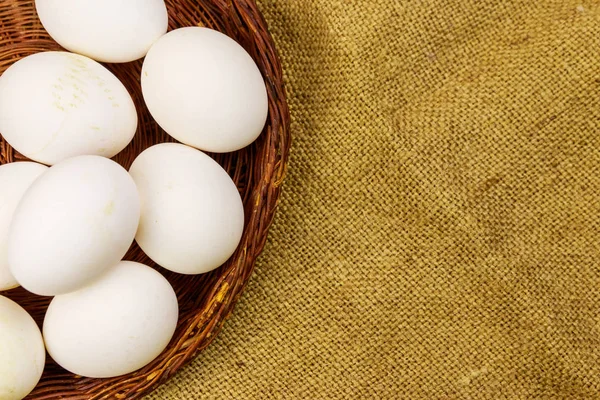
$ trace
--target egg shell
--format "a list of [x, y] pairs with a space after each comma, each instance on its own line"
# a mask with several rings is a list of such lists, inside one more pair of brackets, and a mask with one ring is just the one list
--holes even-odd
[[8, 143], [28, 158], [49, 165], [77, 155], [98, 155], [110, 158], [124, 149], [134, 136], [137, 126], [137, 113], [131, 96], [123, 85], [113, 74], [100, 64], [84, 56], [63, 52], [44, 52], [31, 55], [20, 60], [7, 69], [0, 78], [0, 132]]
[[198, 274], [207, 272], [220, 266], [234, 253], [242, 236], [244, 225], [244, 211], [241, 198], [235, 184], [225, 170], [209, 156], [193, 148], [180, 144], [167, 143], [152, 146], [139, 155], [130, 168], [130, 172], [139, 190], [142, 207], [140, 224], [136, 237], [136, 241], [144, 252], [159, 265], [172, 271], [184, 274]]
[[140, 200], [135, 184], [125, 169], [113, 161], [99, 156], [78, 156], [64, 161], [52, 167], [33, 183], [23, 197], [14, 214], [8, 237], [8, 257], [10, 270], [19, 283], [30, 292], [40, 295], [50, 296], [74, 291], [92, 282], [121, 260], [132, 243], [137, 229], [140, 213]]
[[57, 296], [52, 301], [47, 311], [43, 326], [44, 339], [50, 356], [61, 366], [71, 372], [85, 377], [104, 378], [118, 376], [132, 372], [146, 365], [156, 358], [167, 346], [175, 331], [178, 317], [178, 304], [176, 295], [168, 281], [154, 269], [138, 263], [130, 262], [121, 262], [93, 284], [73, 293]]
[[96, 1], [74, 0], [36, 0], [36, 7], [38, 15], [44, 27], [55, 41], [70, 51], [84, 55], [99, 61], [115, 63], [130, 62], [144, 57], [153, 42], [166, 33], [168, 26], [168, 14], [164, 0], [108, 0]]
[[20, 400], [29, 394], [35, 387], [41, 378], [45, 363], [46, 354], [41, 332], [32, 317], [19, 305], [6, 297], [0, 296], [0, 400]]
[[10, 271], [8, 263], [7, 246], [7, 239], [10, 225], [14, 213], [23, 195], [33, 182], [49, 168], [38, 163], [28, 162], [16, 162], [7, 164], [0, 165], [0, 274], [0, 291], [7, 290], [17, 287], [18, 283]]
[[171, 31], [157, 41], [148, 52], [143, 65], [141, 80], [144, 99], [149, 110], [156, 121], [167, 133], [182, 143], [210, 152], [231, 152], [247, 146], [259, 136], [265, 124], [268, 113], [268, 97], [264, 81], [258, 67], [248, 53], [234, 40], [215, 30], [198, 27], [188, 27]]

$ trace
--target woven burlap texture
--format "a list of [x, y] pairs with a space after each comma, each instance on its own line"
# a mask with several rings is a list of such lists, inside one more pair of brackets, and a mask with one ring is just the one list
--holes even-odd
[[600, 5], [597, 1], [417, 0], [261, 0], [261, 5], [283, 59], [292, 114], [293, 151], [281, 204], [266, 249], [237, 308], [214, 343], [191, 364], [147, 399], [600, 399]]

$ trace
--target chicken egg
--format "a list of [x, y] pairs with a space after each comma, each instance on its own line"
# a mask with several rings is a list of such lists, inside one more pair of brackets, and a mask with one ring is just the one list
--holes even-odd
[[137, 126], [137, 116], [135, 106], [129, 92], [113, 74], [100, 64], [84, 56], [63, 52], [42, 52], [23, 58], [8, 68], [0, 78], [0, 133], [9, 144], [26, 157], [44, 164], [51, 165], [67, 158], [82, 155], [98, 155], [110, 158], [124, 149], [134, 136]]
[[41, 377], [44, 369], [46, 354], [41, 332], [32, 317], [19, 305], [6, 297], [0, 296], [0, 400], [19, 400], [25, 397], [35, 388]]
[[80, 0], [36, 0], [36, 7], [38, 15], [44, 27], [53, 39], [66, 49], [89, 57], [98, 61], [114, 63], [130, 62], [144, 57], [153, 42], [166, 33], [168, 26], [168, 14], [164, 0], [104, 0], [100, 1]]
[[0, 200], [0, 291], [7, 290], [17, 287], [18, 283], [10, 271], [8, 263], [7, 246], [7, 238], [10, 225], [14, 213], [23, 195], [33, 182], [49, 168], [47, 166], [31, 162], [17, 162], [6, 164], [0, 166]]
[[72, 292], [91, 283], [123, 258], [133, 241], [138, 225], [140, 213], [139, 196], [134, 182], [126, 170], [113, 161], [99, 156], [81, 156], [68, 159], [51, 167], [31, 185], [23, 197], [14, 214], [8, 235], [8, 261], [11, 273], [23, 287], [34, 294], [50, 296]]
[[268, 99], [266, 87], [260, 71], [254, 61], [244, 48], [228, 36], [212, 29], [197, 27], [186, 27], [169, 32], [152, 46], [144, 61], [141, 78], [141, 82], [144, 99], [150, 112], [159, 125], [169, 134], [182, 143], [210, 152], [231, 152], [249, 145], [260, 135], [268, 116]]
[[141, 218], [136, 240], [143, 251], [154, 261], [166, 269], [183, 274], [198, 274], [207, 272], [220, 266], [234, 253], [242, 236], [244, 225], [244, 212], [242, 200], [235, 184], [225, 170], [214, 160], [200, 151], [181, 144], [165, 143], [150, 147], [139, 155], [130, 168], [130, 172], [139, 190], [141, 202]]
[[166, 279], [154, 269], [138, 263], [130, 262], [121, 262], [92, 284], [78, 291], [55, 297], [48, 308], [43, 325], [43, 334], [49, 354], [59, 365], [71, 372], [85, 377], [100, 378], [114, 377], [132, 372], [146, 365], [156, 358], [167, 346], [175, 331], [178, 318], [178, 302], [174, 290]]

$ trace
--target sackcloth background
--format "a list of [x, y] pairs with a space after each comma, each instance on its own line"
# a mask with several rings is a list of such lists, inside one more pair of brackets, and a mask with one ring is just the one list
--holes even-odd
[[293, 149], [282, 199], [268, 244], [244, 295], [216, 341], [191, 364], [146, 399], [600, 399], [600, 2], [579, 0], [259, 0], [283, 60], [292, 115]]

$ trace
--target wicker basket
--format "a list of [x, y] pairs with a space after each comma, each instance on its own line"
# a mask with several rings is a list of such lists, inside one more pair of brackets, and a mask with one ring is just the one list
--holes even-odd
[[[170, 29], [197, 25], [210, 27], [224, 32], [239, 42], [255, 59], [266, 81], [269, 97], [269, 118], [263, 134], [253, 145], [236, 153], [212, 156], [229, 172], [238, 186], [244, 202], [246, 214], [246, 226], [239, 249], [224, 266], [208, 274], [193, 277], [174, 274], [159, 268], [176, 289], [180, 305], [180, 318], [175, 335], [168, 347], [157, 359], [140, 371], [125, 376], [109, 379], [91, 379], [75, 376], [65, 371], [49, 359], [41, 382], [28, 398], [37, 399], [129, 399], [140, 398], [158, 384], [168, 378], [208, 345], [219, 331], [241, 293], [251, 274], [255, 260], [265, 245], [267, 233], [274, 214], [285, 169], [290, 143], [288, 109], [284, 92], [281, 66], [266, 24], [253, 0], [166, 0], [170, 17]], [[61, 49], [46, 33], [37, 17], [33, 0], [1, 0], [0, 5], [0, 74], [17, 60], [33, 53]], [[142, 98], [139, 80], [142, 61], [132, 63], [108, 66], [130, 91], [137, 106], [140, 124], [135, 139], [115, 160], [127, 168], [139, 153], [153, 144], [172, 141], [151, 118]], [[14, 299], [32, 314], [40, 324], [50, 299], [35, 296], [20, 288], [2, 294]], [[0, 164], [25, 159], [0, 138]], [[125, 259], [154, 265], [135, 244]]]

